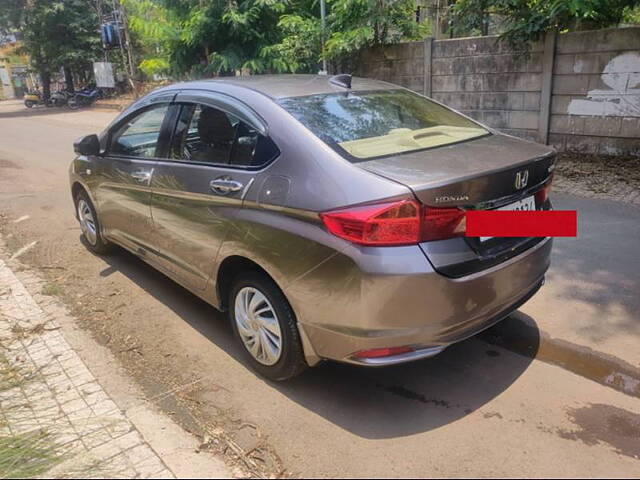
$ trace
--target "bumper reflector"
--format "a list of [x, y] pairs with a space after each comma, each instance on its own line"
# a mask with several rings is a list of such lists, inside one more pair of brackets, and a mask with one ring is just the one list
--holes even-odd
[[370, 358], [378, 358], [392, 356], [407, 353], [413, 352], [415, 349], [406, 345], [401, 347], [394, 347], [373, 349], [360, 351], [354, 354], [354, 357], [363, 359]]

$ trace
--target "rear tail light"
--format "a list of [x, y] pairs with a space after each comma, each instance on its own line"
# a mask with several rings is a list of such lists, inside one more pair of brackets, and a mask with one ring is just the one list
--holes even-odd
[[466, 225], [464, 211], [457, 208], [432, 208], [424, 206], [413, 200], [404, 200], [394, 202], [321, 213], [320, 217], [327, 228], [332, 234], [356, 244], [372, 246], [395, 246], [416, 244], [423, 241], [439, 240], [464, 235]]
[[543, 206], [547, 202], [551, 188], [553, 177], [553, 173], [552, 175], [542, 188], [535, 193], [535, 199], [536, 207], [539, 208]]
[[464, 235], [466, 228], [466, 219], [464, 210], [456, 208], [436, 208], [424, 207], [422, 231], [422, 241], [440, 240]]
[[405, 346], [400, 347], [393, 347], [373, 349], [360, 351], [352, 355], [356, 358], [366, 359], [387, 357], [407, 353], [413, 352], [415, 350], [413, 347]]
[[339, 237], [360, 245], [404, 245], [418, 243], [420, 236], [420, 206], [417, 202], [410, 200], [381, 204], [319, 214], [322, 220], [329, 231]]

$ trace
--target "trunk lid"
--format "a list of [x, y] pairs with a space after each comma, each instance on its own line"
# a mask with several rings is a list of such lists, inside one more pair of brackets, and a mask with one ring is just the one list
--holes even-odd
[[[466, 208], [492, 208], [506, 201], [513, 201], [525, 196], [533, 189], [546, 181], [550, 175], [554, 161], [554, 150], [550, 147], [499, 134], [492, 134], [478, 139], [429, 150], [409, 153], [358, 163], [359, 167], [409, 187], [423, 204], [436, 207], [460, 206]], [[526, 170], [526, 185], [516, 185], [516, 175]]]
[[[554, 168], [555, 152], [550, 147], [499, 134], [493, 134], [478, 139], [435, 149], [399, 155], [358, 163], [361, 168], [409, 187], [423, 204], [433, 207], [459, 207], [465, 209], [485, 209], [498, 208], [534, 194], [548, 181]], [[461, 237], [444, 240], [425, 242], [420, 245], [424, 253], [437, 271], [451, 277], [460, 277], [488, 268], [519, 254], [543, 240], [539, 238], [495, 238], [483, 241], [477, 238]], [[549, 204], [535, 208], [551, 208]]]

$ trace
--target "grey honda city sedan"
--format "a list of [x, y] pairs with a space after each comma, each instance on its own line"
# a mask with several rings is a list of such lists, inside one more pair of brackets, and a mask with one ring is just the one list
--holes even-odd
[[429, 357], [503, 319], [530, 298], [542, 284], [548, 267], [552, 242], [549, 238], [473, 238], [465, 236], [465, 210], [473, 209], [536, 210], [551, 208], [548, 198], [555, 158], [552, 148], [495, 132], [471, 119], [421, 95], [389, 83], [347, 76], [280, 75], [239, 77], [176, 84], [152, 92], [123, 111], [102, 134], [85, 136], [74, 143], [77, 155], [70, 168], [71, 191], [86, 245], [95, 253], [104, 253], [114, 244], [124, 247], [220, 310], [228, 312], [233, 329], [253, 369], [272, 380], [285, 380], [326, 359], [368, 366], [389, 365]]

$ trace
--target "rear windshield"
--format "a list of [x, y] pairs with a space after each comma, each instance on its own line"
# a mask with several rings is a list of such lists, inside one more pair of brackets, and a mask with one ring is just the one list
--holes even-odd
[[382, 91], [348, 92], [286, 98], [279, 100], [279, 104], [289, 112], [321, 139], [352, 161], [363, 160], [446, 145], [482, 136], [489, 133], [486, 129], [458, 114], [423, 97], [405, 90], [386, 90]]

